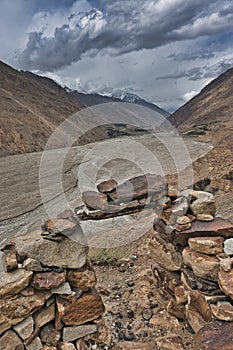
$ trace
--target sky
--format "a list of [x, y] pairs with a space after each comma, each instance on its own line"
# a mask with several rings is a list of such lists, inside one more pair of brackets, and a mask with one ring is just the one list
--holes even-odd
[[199, 92], [208, 83], [233, 65], [233, 0], [13, 0], [0, 0], [0, 59], [18, 69], [28, 70], [52, 78], [62, 85], [82, 92], [108, 94], [121, 90], [129, 91], [171, 112], [178, 108]]

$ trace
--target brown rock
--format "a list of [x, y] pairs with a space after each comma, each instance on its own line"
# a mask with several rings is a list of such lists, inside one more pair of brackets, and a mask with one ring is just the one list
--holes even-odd
[[199, 350], [232, 350], [233, 348], [233, 336], [232, 338], [233, 330], [233, 322], [226, 322], [214, 321], [212, 322], [207, 324], [202, 328], [199, 331], [196, 336], [196, 343], [198, 347]]
[[204, 214], [197, 214], [196, 218], [198, 219], [196, 220], [203, 221], [205, 222], [206, 220], [207, 222], [209, 221], [213, 221], [214, 219], [214, 217], [212, 215], [203, 213]]
[[156, 280], [156, 286], [158, 290], [162, 295], [165, 300], [170, 300], [172, 296], [173, 297], [174, 293], [174, 289], [181, 284], [180, 274], [177, 272], [171, 272], [167, 270], [168, 269], [162, 267], [158, 264], [154, 264], [152, 268], [152, 270]]
[[76, 344], [77, 350], [88, 350], [88, 348], [86, 344], [83, 339], [81, 339], [77, 341]]
[[60, 336], [61, 336], [59, 331], [55, 330], [55, 329], [52, 324], [49, 324], [42, 328], [42, 329], [40, 333], [40, 337], [42, 342], [46, 344], [55, 346], [57, 345], [59, 340], [60, 340]]
[[169, 313], [179, 319], [181, 319], [185, 320], [186, 316], [185, 311], [185, 306], [182, 304], [178, 304], [175, 299], [172, 299], [172, 297], [168, 303], [166, 308]]
[[44, 346], [43, 347], [41, 350], [57, 350], [57, 347], [46, 345]]
[[15, 299], [0, 299], [0, 311], [1, 309], [0, 318], [0, 334], [12, 326], [17, 324], [22, 321], [39, 308], [43, 306], [45, 302], [45, 297], [41, 292], [32, 296], [27, 297], [19, 296]]
[[96, 284], [97, 280], [96, 281], [96, 276], [93, 268], [91, 264], [89, 258], [86, 263], [81, 269], [73, 270], [68, 271], [67, 276], [67, 281], [70, 283], [71, 287], [78, 288], [85, 292], [93, 288]]
[[111, 192], [116, 189], [117, 185], [117, 181], [113, 179], [109, 179], [109, 180], [104, 181], [97, 185], [97, 187], [98, 191], [102, 193], [106, 193]]
[[200, 237], [190, 238], [188, 241], [188, 243], [191, 249], [201, 253], [212, 255], [215, 255], [223, 252], [223, 246], [224, 238], [220, 236], [216, 236], [218, 237]]
[[186, 246], [189, 238], [198, 237], [200, 237], [221, 236], [225, 238], [229, 237], [233, 237], [233, 223], [230, 222], [226, 220], [220, 218], [216, 218], [211, 222], [202, 222], [197, 220], [193, 222], [191, 228], [187, 230], [183, 233], [184, 232], [176, 232], [172, 234], [169, 238], [174, 244], [178, 244], [182, 246]]
[[97, 209], [104, 211], [108, 209], [107, 195], [105, 194], [94, 191], [84, 191], [82, 195], [82, 199], [86, 206], [90, 209], [99, 210]]
[[88, 250], [88, 246], [81, 244], [84, 243], [83, 233], [80, 227], [77, 225], [77, 240], [70, 239], [64, 235], [62, 240], [58, 242], [43, 239], [41, 236], [42, 231], [37, 231], [18, 236], [13, 239], [14, 240], [20, 261], [23, 262], [25, 259], [30, 258], [37, 260], [44, 266], [50, 267], [73, 268], [75, 269], [80, 268], [86, 263], [86, 259]]
[[181, 216], [177, 218], [176, 222], [180, 225], [185, 225], [190, 224], [190, 218], [187, 216]]
[[55, 235], [58, 234], [70, 235], [71, 234], [75, 231], [78, 223], [71, 220], [65, 219], [55, 218], [50, 220], [45, 221], [44, 226], [43, 224], [42, 229], [50, 233]]
[[176, 301], [178, 305], [180, 304], [184, 304], [188, 302], [188, 289], [183, 285], [181, 285], [174, 288], [174, 294]]
[[156, 338], [156, 342], [159, 347], [160, 350], [184, 350], [184, 348], [181, 337], [178, 336], [174, 334], [174, 335], [165, 336], [158, 338]]
[[188, 223], [180, 225], [182, 224], [176, 224], [175, 226], [175, 230], [180, 232], [185, 231], [191, 228], [191, 224], [190, 222]]
[[180, 194], [179, 190], [177, 189], [173, 186], [169, 184], [168, 185], [168, 193], [167, 193], [169, 197], [173, 198], [171, 199], [176, 199]]
[[181, 331], [181, 327], [176, 317], [175, 317], [171, 315], [164, 309], [156, 311], [150, 320], [149, 323], [154, 326], [159, 326], [165, 329], [170, 330], [172, 329], [174, 332], [178, 332]]
[[218, 273], [220, 268], [220, 264], [218, 259], [215, 257], [209, 256], [195, 251], [187, 247], [187, 248], [184, 249], [182, 253], [183, 259], [184, 264], [185, 264], [192, 268], [193, 271], [196, 276], [205, 279], [212, 281], [217, 281], [218, 279]]
[[207, 322], [210, 322], [212, 318], [212, 313], [208, 304], [205, 298], [200, 291], [190, 291], [189, 294], [189, 300], [187, 305], [186, 306], [186, 316], [190, 325], [196, 334]]
[[223, 321], [233, 321], [233, 306], [231, 303], [222, 301], [215, 304], [210, 304], [211, 310], [213, 314], [218, 320]]
[[51, 271], [49, 272], [35, 273], [34, 275], [31, 283], [34, 288], [38, 290], [46, 290], [59, 287], [61, 284], [65, 282], [66, 278], [66, 273], [64, 272], [59, 273], [57, 272]]
[[18, 268], [18, 264], [16, 252], [15, 247], [11, 247], [10, 249], [5, 249], [3, 252], [3, 257], [2, 255], [4, 271], [7, 272], [13, 271], [14, 270]]
[[196, 276], [191, 269], [187, 266], [186, 266], [182, 269], [181, 278], [181, 279], [185, 286], [190, 289], [195, 289], [199, 290], [208, 295], [214, 295], [217, 293], [221, 293], [217, 282], [212, 281], [201, 278]]
[[225, 271], [221, 269], [218, 275], [218, 281], [220, 289], [232, 299], [233, 299], [233, 270], [232, 268], [229, 272], [225, 272]]
[[31, 296], [35, 294], [35, 290], [31, 287], [29, 286], [27, 287], [23, 290], [21, 291], [21, 295], [24, 296], [28, 297], [26, 296]]
[[49, 307], [45, 307], [41, 309], [35, 314], [33, 316], [36, 328], [40, 328], [54, 319], [55, 319], [55, 304], [51, 304]]
[[98, 329], [97, 325], [93, 324], [87, 324], [85, 325], [69, 327], [64, 327], [63, 330], [63, 340], [69, 342], [85, 337], [87, 335], [94, 333], [98, 331]]
[[94, 289], [89, 292], [81, 295], [77, 300], [75, 296], [68, 299], [67, 298], [57, 297], [57, 303], [58, 311], [60, 315], [63, 322], [67, 325], [73, 326], [76, 325], [81, 325], [85, 323], [96, 319], [102, 315], [105, 309], [101, 297]]
[[11, 272], [6, 273], [2, 271], [0, 274], [0, 298], [4, 298], [4, 297], [13, 295], [17, 294], [22, 290], [28, 286], [32, 277], [33, 273], [22, 269], [18, 269]]
[[117, 186], [116, 190], [111, 193], [111, 198], [120, 202], [131, 201], [136, 199], [138, 200], [153, 194], [160, 193], [162, 194], [157, 199], [167, 195], [167, 186], [164, 181], [164, 180], [160, 175], [150, 174], [146, 174], [144, 175], [138, 176], [130, 179], [122, 184]]
[[10, 330], [9, 330], [1, 337], [0, 338], [0, 349], [9, 350], [24, 350], [24, 346], [22, 341], [14, 331]]
[[148, 249], [152, 258], [159, 264], [163, 267], [170, 271], [179, 271], [181, 267], [182, 262], [182, 258], [181, 254], [178, 250], [173, 244], [168, 242], [161, 238], [159, 234], [155, 231], [151, 229], [151, 234], [150, 239], [148, 243]]

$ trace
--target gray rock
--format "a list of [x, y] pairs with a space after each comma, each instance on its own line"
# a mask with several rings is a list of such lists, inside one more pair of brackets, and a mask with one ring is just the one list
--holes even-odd
[[0, 298], [2, 298], [6, 296], [18, 294], [20, 291], [27, 287], [32, 277], [33, 273], [34, 272], [28, 271], [26, 271], [22, 269], [18, 269], [11, 272], [6, 273], [2, 271], [1, 273], [0, 271]]
[[229, 255], [233, 255], [233, 238], [228, 238], [230, 239], [226, 239], [224, 243], [224, 252]]
[[70, 284], [67, 282], [66, 282], [57, 288], [53, 288], [52, 291], [53, 294], [66, 295], [71, 295], [75, 293], [71, 290]]
[[[58, 267], [75, 269], [76, 268], [80, 268], [85, 265], [88, 249], [88, 247], [65, 236], [64, 235], [62, 240], [58, 242], [50, 240], [46, 240], [41, 237], [42, 231], [34, 231], [36, 232], [27, 233], [23, 235], [15, 237], [14, 240], [19, 257], [22, 261], [28, 258], [34, 259], [40, 262], [42, 265], [50, 267]], [[83, 233], [80, 227], [79, 236], [81, 240]]]
[[26, 349], [29, 350], [40, 350], [44, 347], [43, 346], [39, 337], [36, 337], [30, 344], [26, 346]]
[[213, 216], [215, 215], [216, 211], [215, 202], [213, 194], [207, 192], [197, 191], [193, 191], [192, 194], [198, 199], [196, 199], [190, 204], [190, 208], [192, 211], [194, 215], [203, 214], [209, 214]]
[[15, 326], [13, 328], [20, 337], [24, 340], [30, 337], [30, 336], [33, 332], [34, 326], [34, 322], [32, 317], [30, 316]]
[[89, 325], [84, 325], [73, 327], [65, 327], [63, 330], [63, 340], [69, 342], [77, 339], [82, 338], [87, 335], [90, 334], [97, 332], [97, 329], [98, 331], [97, 325], [91, 324], [87, 324]]
[[10, 330], [9, 330], [1, 337], [0, 338], [0, 349], [9, 350], [24, 350], [24, 346], [21, 339], [18, 336], [14, 331]]

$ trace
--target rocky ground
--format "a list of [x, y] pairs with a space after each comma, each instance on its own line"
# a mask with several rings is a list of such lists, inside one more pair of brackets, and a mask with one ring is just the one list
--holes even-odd
[[178, 322], [176, 318], [170, 315], [164, 308], [163, 301], [162, 290], [157, 289], [156, 281], [151, 268], [155, 262], [153, 258], [148, 251], [147, 244], [150, 238], [150, 232], [132, 245], [126, 252], [125, 258], [119, 259], [117, 264], [102, 266], [94, 265], [98, 281], [98, 290], [102, 295], [106, 310], [105, 316], [106, 322], [111, 331], [112, 337], [113, 348], [118, 349], [116, 345], [122, 344], [122, 349], [131, 350], [148, 350], [170, 349], [183, 350], [197, 350], [193, 341], [193, 331], [188, 324], [183, 321]]

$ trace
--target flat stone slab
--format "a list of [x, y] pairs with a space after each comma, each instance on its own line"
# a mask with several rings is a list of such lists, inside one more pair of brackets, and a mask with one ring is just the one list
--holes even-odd
[[[39, 230], [34, 232], [24, 234], [11, 239], [10, 241], [14, 243], [18, 254], [18, 258], [22, 261], [28, 258], [34, 259], [44, 266], [51, 267], [55, 267], [68, 268], [75, 269], [80, 268], [85, 265], [88, 251], [88, 247], [87, 246], [69, 238], [65, 236], [61, 237], [63, 238], [57, 242], [52, 240], [44, 239], [41, 235], [43, 231]], [[80, 227], [79, 237], [78, 237], [80, 241], [84, 240], [82, 231]]]
[[187, 247], [183, 250], [182, 255], [184, 264], [187, 265], [192, 268], [193, 271], [196, 276], [207, 280], [213, 281], [217, 281], [218, 279], [218, 273], [220, 269], [220, 263], [218, 259], [214, 256], [210, 256], [202, 253], [197, 252], [193, 250], [188, 247]]
[[104, 181], [97, 185], [97, 187], [98, 191], [102, 193], [106, 193], [111, 192], [116, 189], [117, 185], [117, 181], [113, 179], [109, 179], [109, 180]]
[[227, 238], [233, 237], [233, 223], [224, 219], [216, 217], [213, 221], [209, 222], [202, 222], [197, 220], [193, 222], [191, 228], [185, 231], [179, 232], [174, 231], [169, 237], [167, 238], [172, 240], [174, 244], [177, 244], [182, 246], [186, 246], [188, 242], [188, 239], [194, 237], [206, 237], [210, 236], [212, 237], [217, 236], [221, 236]]
[[162, 176], [154, 174], [144, 174], [146, 175], [141, 175], [130, 179], [123, 183], [117, 186], [115, 191], [113, 191], [111, 196], [112, 200], [115, 200], [120, 202], [131, 201], [137, 199], [141, 199], [153, 194], [160, 193], [162, 192], [165, 197], [167, 194], [167, 185], [164, 180]]
[[18, 294], [20, 291], [27, 287], [32, 277], [33, 273], [34, 272], [28, 271], [26, 271], [22, 269], [18, 269], [11, 272], [6, 273], [2, 271], [0, 274], [0, 298], [4, 298], [6, 296]]
[[190, 238], [188, 241], [190, 248], [198, 252], [210, 255], [216, 255], [223, 252], [223, 246], [224, 238], [220, 236], [215, 236], [217, 237], [200, 237]]

